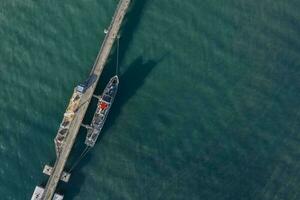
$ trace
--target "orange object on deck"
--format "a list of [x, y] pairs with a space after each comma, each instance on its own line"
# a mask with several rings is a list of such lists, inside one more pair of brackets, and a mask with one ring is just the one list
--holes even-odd
[[105, 110], [108, 106], [108, 104], [104, 102], [101, 102], [99, 106], [102, 110]]

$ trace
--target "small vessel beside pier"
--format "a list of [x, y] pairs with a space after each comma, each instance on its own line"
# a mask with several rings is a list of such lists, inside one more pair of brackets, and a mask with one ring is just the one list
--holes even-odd
[[115, 77], [112, 77], [107, 85], [104, 90], [103, 94], [99, 97], [95, 96], [98, 100], [97, 108], [92, 120], [92, 122], [90, 126], [85, 126], [87, 129], [87, 135], [85, 140], [85, 144], [90, 147], [93, 147], [102, 129], [108, 114], [113, 102], [117, 92], [118, 88], [119, 80], [118, 76], [113, 76]]

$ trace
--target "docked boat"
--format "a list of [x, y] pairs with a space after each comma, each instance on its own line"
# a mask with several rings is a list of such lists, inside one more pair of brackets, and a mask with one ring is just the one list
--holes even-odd
[[119, 79], [117, 75], [113, 77], [112, 77], [109, 82], [106, 86], [104, 90], [102, 95], [98, 98], [98, 102], [96, 110], [92, 120], [91, 124], [87, 130], [87, 135], [85, 140], [85, 144], [88, 146], [93, 147], [103, 127], [108, 114], [115, 97], [118, 89]]

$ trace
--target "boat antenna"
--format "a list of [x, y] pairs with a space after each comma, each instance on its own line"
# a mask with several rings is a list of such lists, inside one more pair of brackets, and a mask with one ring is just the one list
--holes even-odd
[[117, 58], [116, 63], [116, 75], [120, 74], [119, 73], [119, 43], [120, 35], [118, 35], [117, 38], [117, 56], [116, 60]]

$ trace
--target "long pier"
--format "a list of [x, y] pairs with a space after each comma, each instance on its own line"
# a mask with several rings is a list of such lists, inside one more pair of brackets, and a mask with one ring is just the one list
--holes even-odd
[[91, 99], [94, 92], [100, 76], [110, 53], [113, 45], [118, 35], [122, 22], [130, 4], [131, 0], [120, 0], [105, 37], [91, 72], [96, 78], [92, 85], [86, 89], [81, 98], [79, 103], [79, 107], [75, 114], [68, 131], [68, 133], [64, 141], [64, 144], [57, 155], [56, 161], [53, 167], [49, 178], [45, 188], [41, 200], [52, 200], [58, 183], [62, 176], [65, 166], [81, 125]]

